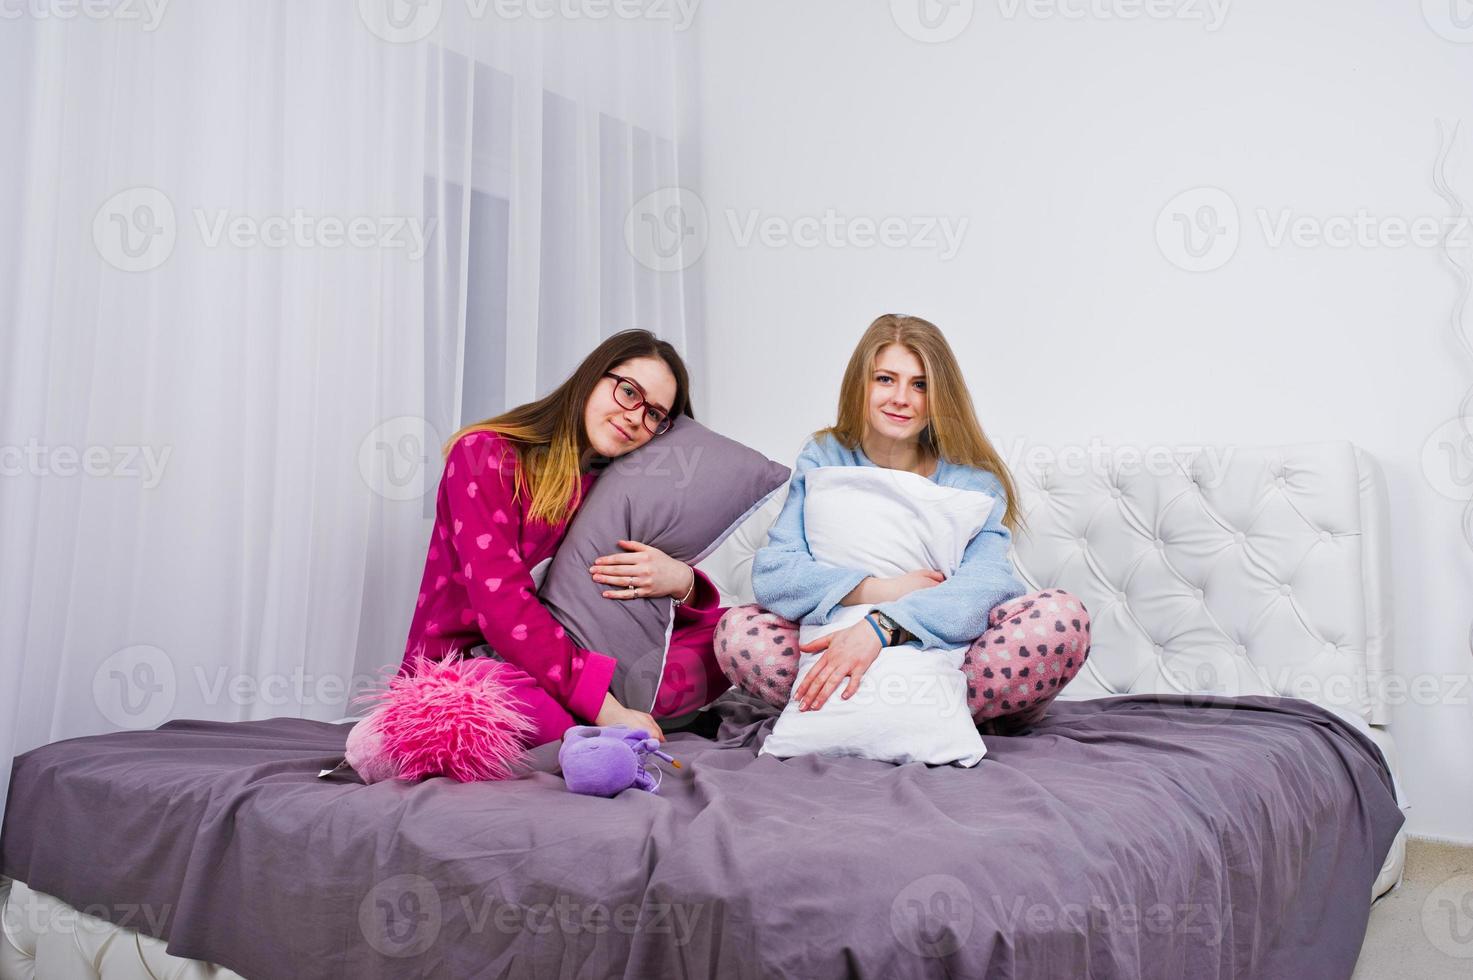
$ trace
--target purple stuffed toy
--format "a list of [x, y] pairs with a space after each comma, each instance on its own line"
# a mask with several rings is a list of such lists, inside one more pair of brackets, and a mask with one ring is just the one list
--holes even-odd
[[657, 767], [654, 776], [645, 768], [648, 755], [654, 755], [681, 767], [670, 755], [658, 750], [659, 741], [643, 729], [632, 729], [623, 725], [608, 726], [573, 726], [564, 733], [558, 756], [568, 790], [573, 792], [610, 798], [631, 787], [657, 794], [662, 773]]

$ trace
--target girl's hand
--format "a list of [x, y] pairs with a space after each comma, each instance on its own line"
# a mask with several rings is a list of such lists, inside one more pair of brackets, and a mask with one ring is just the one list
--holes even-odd
[[891, 595], [887, 601], [895, 601], [915, 591], [936, 586], [945, 581], [945, 577], [940, 571], [925, 569], [912, 571], [904, 575], [883, 580], [887, 585]]
[[841, 605], [877, 605], [898, 600], [914, 591], [935, 586], [945, 581], [945, 575], [939, 571], [922, 569], [899, 576], [886, 578], [871, 576], [863, 580], [841, 600]]
[[626, 552], [598, 557], [590, 568], [593, 581], [612, 587], [602, 593], [603, 597], [618, 599], [649, 598], [665, 596], [680, 597], [687, 595], [694, 583], [695, 572], [689, 565], [672, 558], [656, 548], [638, 542], [621, 540], [617, 544]]
[[617, 701], [612, 694], [606, 694], [604, 703], [593, 724], [600, 726], [624, 725], [632, 729], [643, 729], [662, 743], [667, 740], [660, 727], [650, 714], [627, 708]]
[[880, 639], [869, 622], [863, 620], [847, 628], [825, 636], [799, 647], [802, 652], [827, 651], [809, 671], [792, 696], [800, 703], [800, 710], [818, 710], [847, 675], [850, 681], [841, 697], [848, 700], [858, 689], [861, 678], [882, 650]]

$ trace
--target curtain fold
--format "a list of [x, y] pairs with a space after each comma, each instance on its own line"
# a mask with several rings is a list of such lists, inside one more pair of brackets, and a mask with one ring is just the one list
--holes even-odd
[[693, 266], [651, 268], [626, 241], [626, 219], [639, 197], [684, 182], [678, 113], [688, 88], [680, 25], [658, 16], [602, 20], [501, 18], [490, 3], [226, 1], [165, 7], [154, 25], [104, 15], [9, 23], [0, 45], [0, 78], [9, 83], [0, 121], [7, 143], [0, 192], [0, 382], [0, 642], [7, 682], [0, 690], [0, 760], [57, 739], [188, 718], [239, 720], [288, 715], [333, 720], [353, 711], [349, 699], [399, 663], [427, 544], [443, 441], [461, 425], [544, 393], [608, 332], [643, 325], [683, 348], [698, 331], [682, 303]]

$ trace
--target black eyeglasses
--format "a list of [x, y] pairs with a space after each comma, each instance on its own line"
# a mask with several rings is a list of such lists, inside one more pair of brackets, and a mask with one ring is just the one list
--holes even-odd
[[668, 412], [649, 403], [641, 386], [632, 379], [606, 371], [605, 377], [615, 379], [614, 394], [616, 402], [626, 410], [644, 409], [642, 422], [645, 428], [654, 435], [663, 434], [671, 428], [673, 421]]

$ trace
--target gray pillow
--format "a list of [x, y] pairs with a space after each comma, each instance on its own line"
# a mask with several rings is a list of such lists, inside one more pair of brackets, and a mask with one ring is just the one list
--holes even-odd
[[608, 586], [594, 581], [588, 570], [597, 556], [621, 552], [618, 540], [639, 540], [693, 566], [706, 557], [770, 494], [784, 487], [790, 468], [682, 416], [668, 432], [609, 464], [595, 481], [553, 558], [538, 596], [580, 647], [612, 656], [619, 662], [609, 691], [626, 707], [648, 712], [653, 710], [675, 612], [671, 598], [619, 600], [601, 596]]

